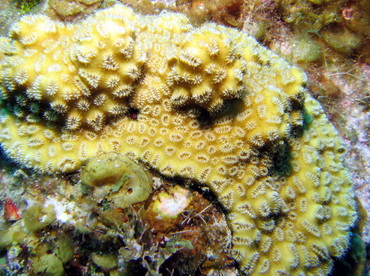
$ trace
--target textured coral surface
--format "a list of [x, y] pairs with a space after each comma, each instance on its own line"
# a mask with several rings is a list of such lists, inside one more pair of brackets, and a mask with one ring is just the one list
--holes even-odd
[[332, 257], [342, 256], [348, 246], [349, 230], [356, 218], [353, 194], [347, 170], [342, 166], [342, 156], [345, 150], [333, 126], [329, 123], [320, 106], [304, 89], [305, 77], [303, 73], [260, 45], [252, 38], [238, 31], [213, 24], [207, 24], [195, 29], [183, 15], [167, 13], [157, 16], [140, 16], [123, 6], [117, 5], [99, 12], [76, 25], [55, 22], [44, 16], [25, 16], [11, 28], [10, 38], [1, 38], [0, 92], [2, 109], [0, 141], [7, 154], [22, 165], [46, 173], [76, 171], [87, 159], [105, 152], [115, 151], [146, 163], [166, 176], [190, 178], [210, 187], [228, 212], [229, 223], [233, 233], [233, 248], [229, 253], [240, 263], [243, 273], [256, 275], [260, 273], [303, 275], [328, 275], [332, 266]]

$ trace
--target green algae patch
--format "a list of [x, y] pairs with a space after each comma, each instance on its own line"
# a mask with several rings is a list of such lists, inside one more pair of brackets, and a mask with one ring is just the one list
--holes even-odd
[[62, 261], [56, 256], [52, 254], [48, 255], [42, 255], [41, 257], [34, 259], [33, 264], [33, 270], [36, 274], [40, 273], [41, 275], [48, 276], [59, 276], [64, 275], [64, 269]]
[[16, 223], [11, 227], [7, 229], [0, 231], [0, 248], [6, 248], [10, 246], [15, 242], [20, 243], [27, 238], [28, 234], [23, 230], [20, 224], [21, 223]]
[[36, 232], [46, 227], [52, 223], [56, 218], [56, 216], [54, 208], [52, 205], [45, 207], [38, 205], [34, 205], [29, 208], [25, 211], [23, 220], [25, 228], [30, 232]]
[[108, 202], [114, 204], [116, 207], [125, 208], [132, 204], [146, 200], [149, 196], [152, 190], [152, 180], [146, 170], [142, 165], [135, 162], [126, 156], [112, 152], [110, 152], [91, 159], [87, 162], [81, 173], [81, 180], [82, 184], [93, 187], [93, 197], [98, 200], [104, 199]]
[[338, 52], [346, 55], [350, 55], [353, 51], [361, 46], [363, 39], [362, 35], [356, 33], [352, 31], [347, 28], [339, 28], [338, 30], [332, 31], [327, 30], [322, 32], [324, 41], [333, 49]]
[[16, 6], [19, 9], [19, 13], [22, 14], [26, 14], [30, 12], [39, 4], [40, 4], [41, 0], [16, 0], [14, 1]]
[[294, 43], [294, 46], [292, 54], [294, 60], [299, 63], [306, 63], [318, 61], [322, 58], [322, 49], [320, 45], [316, 43], [317, 42], [308, 36], [310, 35], [306, 35], [299, 38], [298, 37]]
[[110, 270], [114, 268], [118, 265], [118, 261], [116, 256], [114, 255], [107, 255], [95, 253], [92, 253], [90, 257], [93, 262], [98, 266], [105, 270]]
[[61, 235], [63, 236], [59, 236], [54, 243], [55, 249], [55, 255], [64, 263], [65, 263], [71, 260], [73, 256], [74, 250], [73, 242], [71, 238], [70, 237], [66, 235]]

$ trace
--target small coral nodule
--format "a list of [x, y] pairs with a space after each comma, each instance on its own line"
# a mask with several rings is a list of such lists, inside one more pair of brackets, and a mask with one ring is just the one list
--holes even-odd
[[[349, 173], [343, 165], [344, 146], [320, 106], [304, 89], [306, 77], [302, 72], [240, 31], [210, 23], [197, 27], [192, 26], [187, 18], [181, 14], [165, 13], [158, 16], [141, 16], [121, 4], [99, 12], [79, 23], [68, 24], [52, 21], [49, 17], [41, 15], [25, 16], [11, 28], [9, 38], [0, 38], [0, 142], [7, 155], [23, 166], [47, 173], [76, 171], [90, 158], [112, 152], [140, 161], [155, 169], [164, 176], [189, 178], [208, 186], [228, 212], [228, 221], [233, 233], [233, 247], [229, 252], [240, 264], [241, 270], [248, 275], [328, 275], [333, 265], [332, 257], [340, 257], [347, 251], [350, 230], [356, 219], [355, 203]], [[121, 180], [121, 171], [113, 172], [113, 178], [105, 178], [113, 169], [99, 164], [86, 167], [95, 179], [89, 180], [95, 188], [108, 187], [112, 195], [127, 183]], [[107, 164], [115, 164], [115, 157], [107, 160]], [[128, 167], [135, 165], [123, 160]], [[113, 184], [99, 186], [107, 181]]]
[[156, 195], [151, 205], [148, 209], [153, 213], [156, 218], [163, 219], [173, 219], [178, 217], [182, 213], [183, 213], [186, 208], [190, 203], [192, 199], [191, 193], [188, 190], [178, 186], [174, 186], [176, 187], [171, 187], [167, 190]]

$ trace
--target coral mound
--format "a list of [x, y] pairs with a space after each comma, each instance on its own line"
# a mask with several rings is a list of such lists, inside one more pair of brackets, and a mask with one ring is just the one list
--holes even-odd
[[332, 256], [341, 257], [347, 249], [349, 230], [356, 218], [354, 198], [348, 172], [342, 165], [343, 146], [319, 105], [304, 89], [305, 76], [302, 72], [260, 45], [252, 38], [238, 31], [213, 24], [206, 24], [198, 28], [193, 27], [185, 16], [165, 12], [159, 16], [140, 16], [125, 6], [117, 5], [112, 8], [100, 11], [78, 24], [59, 23], [41, 15], [25, 16], [11, 28], [10, 37], [0, 39], [0, 91], [1, 99], [0, 142], [6, 153], [20, 164], [44, 173], [67, 172], [78, 170], [88, 158], [108, 152], [116, 152], [147, 164], [165, 176], [190, 178], [210, 187], [228, 212], [229, 223], [233, 233], [233, 247], [229, 252], [240, 264], [241, 270], [250, 276], [265, 273], [272, 275], [327, 275], [332, 268]]

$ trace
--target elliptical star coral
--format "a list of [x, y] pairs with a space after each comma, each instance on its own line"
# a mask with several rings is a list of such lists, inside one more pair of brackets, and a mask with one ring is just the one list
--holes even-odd
[[233, 247], [229, 252], [240, 264], [241, 270], [248, 275], [267, 273], [271, 275], [328, 275], [332, 266], [332, 257], [342, 256], [348, 246], [349, 230], [356, 218], [354, 196], [348, 174], [342, 163], [344, 149], [333, 126], [329, 123], [320, 106], [304, 89], [305, 74], [260, 45], [252, 38], [236, 30], [209, 23], [197, 28], [191, 25], [186, 17], [180, 14], [164, 13], [158, 16], [141, 16], [121, 4], [100, 11], [78, 24], [63, 24], [42, 15], [25, 16], [11, 28], [9, 38], [0, 38], [0, 91], [1, 99], [0, 142], [7, 155], [23, 166], [45, 173], [68, 172], [77, 170], [91, 157], [113, 151], [147, 164], [165, 176], [190, 178], [211, 188], [228, 212], [229, 224], [233, 232]]

